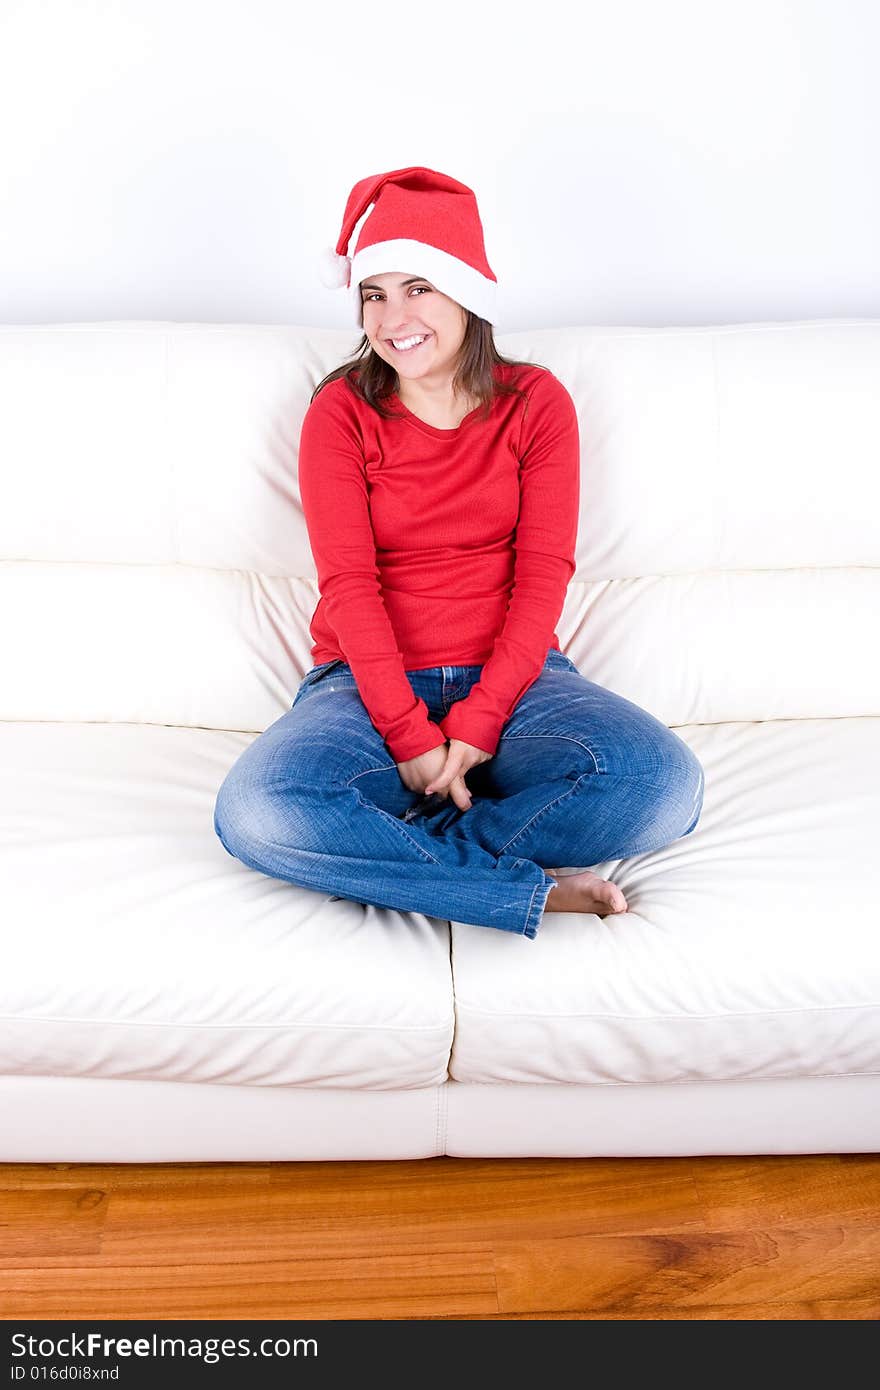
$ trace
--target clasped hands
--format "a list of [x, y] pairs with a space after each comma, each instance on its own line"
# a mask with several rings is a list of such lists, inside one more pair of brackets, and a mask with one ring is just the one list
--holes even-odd
[[426, 794], [436, 794], [444, 799], [451, 797], [460, 810], [465, 811], [471, 807], [471, 796], [465, 781], [465, 775], [472, 767], [490, 760], [493, 755], [464, 741], [452, 738], [444, 745], [429, 750], [412, 759], [397, 764], [401, 780], [409, 790]]

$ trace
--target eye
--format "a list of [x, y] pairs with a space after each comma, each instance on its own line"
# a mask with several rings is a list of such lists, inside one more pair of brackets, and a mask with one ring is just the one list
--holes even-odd
[[[366, 303], [372, 300], [379, 292], [372, 292], [364, 296], [362, 302]], [[413, 286], [412, 289], [417, 290], [421, 290], [425, 292], [431, 292], [428, 286]]]

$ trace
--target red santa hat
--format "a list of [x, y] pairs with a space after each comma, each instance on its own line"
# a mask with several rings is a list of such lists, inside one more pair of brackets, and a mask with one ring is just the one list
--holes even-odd
[[[371, 275], [397, 271], [423, 276], [439, 290], [486, 321], [495, 324], [497, 279], [487, 261], [482, 226], [474, 193], [469, 187], [442, 173], [422, 167], [411, 167], [368, 177], [356, 183], [348, 197], [342, 227], [335, 249], [328, 247], [317, 269], [326, 288], [348, 288], [355, 320], [359, 322], [360, 283]], [[374, 209], [362, 223], [353, 254], [349, 255], [349, 245], [355, 226], [372, 203]]]

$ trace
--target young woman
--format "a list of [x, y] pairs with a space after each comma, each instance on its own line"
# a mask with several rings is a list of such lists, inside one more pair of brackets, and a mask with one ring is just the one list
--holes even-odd
[[[408, 168], [361, 180], [351, 192], [334, 258], [338, 286], [347, 285], [363, 336], [355, 357], [318, 383], [305, 416], [300, 440], [299, 485], [321, 596], [310, 623], [312, 661], [289, 710], [252, 743], [231, 769], [218, 793], [213, 825], [227, 851], [254, 869], [327, 894], [535, 937], [544, 912], [612, 913], [627, 910], [621, 889], [590, 871], [562, 873], [562, 868], [619, 859], [662, 847], [694, 830], [702, 808], [703, 768], [688, 746], [650, 713], [586, 679], [562, 652], [555, 629], [575, 566], [580, 476], [579, 432], [574, 402], [563, 384], [544, 366], [502, 358], [493, 341], [496, 279], [487, 262], [476, 199], [468, 186], [428, 168]], [[346, 253], [355, 224], [372, 204], [350, 261]]]

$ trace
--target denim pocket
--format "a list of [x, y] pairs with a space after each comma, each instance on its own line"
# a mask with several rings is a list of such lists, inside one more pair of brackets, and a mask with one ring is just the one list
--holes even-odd
[[335, 659], [315, 667], [306, 675], [305, 680], [310, 686], [314, 686], [327, 674], [339, 667], [345, 665], [343, 659]]
[[550, 648], [545, 661], [545, 669], [556, 670], [567, 670], [580, 674], [579, 670], [575, 664], [557, 648]]
[[[300, 698], [315, 687], [326, 675], [345, 665], [341, 658], [312, 667], [304, 676], [298, 688], [291, 708], [295, 707]], [[352, 682], [354, 681], [353, 673], [346, 667]]]

